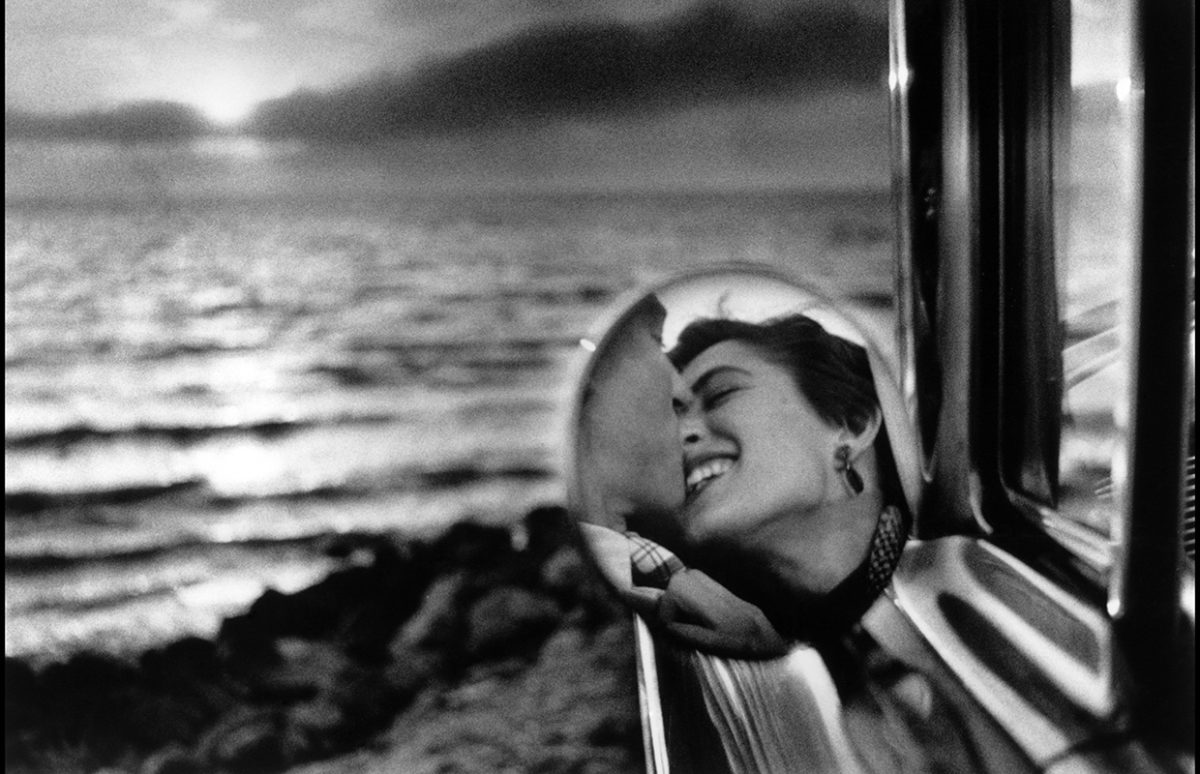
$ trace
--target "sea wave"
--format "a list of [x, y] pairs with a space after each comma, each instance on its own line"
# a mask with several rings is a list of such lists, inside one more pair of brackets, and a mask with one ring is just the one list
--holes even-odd
[[[431, 391], [423, 385], [408, 390], [376, 389], [371, 383], [348, 390], [304, 394], [244, 393], [248, 406], [233, 409], [223, 404], [220, 395], [201, 393], [185, 384], [166, 392], [160, 389], [154, 396], [136, 401], [137, 396], [89, 401], [89, 411], [77, 405], [64, 405], [55, 395], [8, 401], [5, 423], [5, 451], [57, 450], [93, 442], [120, 444], [143, 442], [185, 445], [221, 437], [241, 436], [271, 440], [310, 430], [378, 426], [438, 416], [451, 423], [497, 413], [512, 417], [555, 411], [554, 399], [514, 383], [487, 388], [476, 386], [469, 392]], [[310, 373], [338, 374], [339, 378], [351, 380], [362, 366], [324, 361], [310, 367]]]
[[[326, 545], [334, 538], [347, 539], [357, 536], [364, 537], [375, 533], [345, 533], [332, 531], [327, 528], [315, 528], [310, 532], [299, 534], [249, 537], [218, 542], [201, 535], [175, 535], [168, 538], [151, 538], [132, 545], [97, 547], [93, 550], [60, 550], [40, 551], [15, 545], [11, 551], [6, 546], [5, 567], [7, 572], [16, 576], [51, 571], [106, 568], [110, 571], [123, 565], [135, 565], [142, 574], [147, 563], [159, 559], [168, 559], [173, 563], [182, 563], [187, 552], [211, 552], [221, 550], [263, 551], [302, 547], [317, 550]], [[129, 591], [113, 591], [110, 596], [114, 599], [130, 597]]]
[[95, 507], [135, 504], [170, 496], [176, 497], [201, 491], [205, 488], [205, 481], [198, 479], [121, 486], [104, 489], [70, 490], [61, 491], [43, 490], [5, 491], [5, 517], [20, 516], [39, 513], [50, 510], [84, 506]]
[[363, 475], [341, 483], [270, 491], [234, 493], [219, 491], [201, 478], [100, 489], [74, 490], [42, 490], [5, 491], [5, 514], [12, 517], [29, 516], [53, 511], [85, 508], [98, 509], [108, 506], [132, 506], [164, 501], [185, 502], [192, 507], [230, 508], [261, 501], [282, 502], [305, 500], [344, 500], [397, 492], [448, 490], [492, 480], [521, 481], [549, 480], [557, 474], [551, 466], [520, 460], [498, 463], [483, 461], [477, 464], [463, 463], [427, 468], [392, 469], [377, 475]]
[[51, 428], [6, 433], [5, 448], [13, 450], [26, 450], [41, 447], [61, 448], [94, 441], [114, 442], [137, 441], [164, 441], [176, 444], [185, 444], [221, 436], [244, 435], [265, 439], [279, 438], [302, 430], [332, 425], [377, 424], [396, 421], [397, 416], [384, 414], [362, 415], [349, 414], [340, 416], [313, 417], [301, 419], [261, 419], [256, 421], [224, 424], [126, 424], [100, 425], [90, 422], [79, 422]]

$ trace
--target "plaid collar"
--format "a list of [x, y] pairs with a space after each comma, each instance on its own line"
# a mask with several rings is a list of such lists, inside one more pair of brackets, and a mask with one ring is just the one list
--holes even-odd
[[633, 585], [638, 586], [650, 586], [665, 589], [672, 576], [685, 568], [683, 562], [672, 552], [660, 545], [633, 532], [625, 532], [631, 544], [631, 560]]

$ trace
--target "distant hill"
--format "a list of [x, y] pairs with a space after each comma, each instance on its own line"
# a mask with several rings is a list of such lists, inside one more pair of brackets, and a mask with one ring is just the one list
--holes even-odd
[[184, 139], [218, 133], [218, 128], [205, 119], [196, 108], [183, 104], [170, 102], [139, 102], [104, 111], [93, 111], [60, 116], [35, 114], [5, 109], [5, 139], [77, 140], [102, 140], [114, 142], [136, 142]]

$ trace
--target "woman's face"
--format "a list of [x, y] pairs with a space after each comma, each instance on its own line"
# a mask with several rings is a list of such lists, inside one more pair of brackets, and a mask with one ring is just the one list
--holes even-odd
[[[782, 518], [801, 519], [818, 506], [846, 496], [835, 464], [837, 447], [844, 441], [840, 429], [823, 421], [802, 394], [788, 370], [765, 359], [755, 348], [741, 341], [727, 340], [706, 349], [681, 372], [692, 394], [679, 419], [687, 482], [682, 522], [690, 539], [697, 541], [740, 535]], [[811, 520], [815, 546], [826, 526]]]

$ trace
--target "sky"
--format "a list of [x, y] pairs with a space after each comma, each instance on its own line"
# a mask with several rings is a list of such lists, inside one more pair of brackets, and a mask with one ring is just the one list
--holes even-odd
[[735, 3], [676, 0], [223, 0], [6, 0], [5, 49], [6, 151], [11, 139], [134, 140], [234, 133], [273, 143], [299, 142], [347, 158], [360, 158], [363, 145], [386, 150], [401, 170], [422, 166], [433, 177], [482, 175], [518, 181], [605, 176], [614, 180], [655, 177], [715, 185], [788, 185], [832, 177], [879, 185], [887, 175], [886, 0], [751, 0]]

